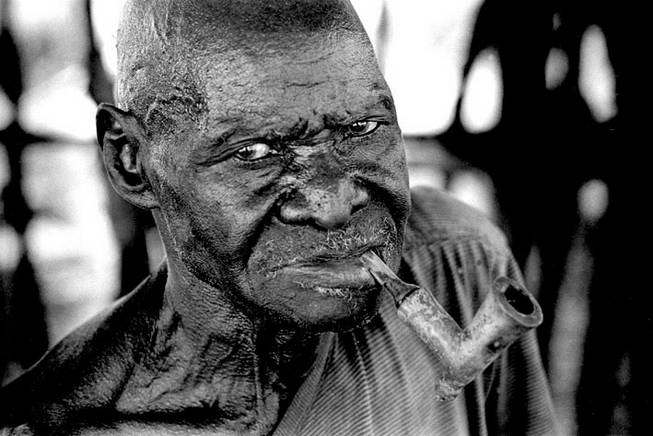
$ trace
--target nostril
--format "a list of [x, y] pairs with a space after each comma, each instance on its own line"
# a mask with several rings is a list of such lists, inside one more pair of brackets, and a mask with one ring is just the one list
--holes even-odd
[[277, 204], [278, 210], [278, 217], [283, 223], [290, 224], [302, 224], [310, 220], [310, 209], [305, 197], [301, 194], [296, 192], [279, 199]]
[[368, 193], [366, 189], [357, 185], [354, 189], [354, 193], [353, 197], [351, 201], [351, 212], [352, 214], [361, 209], [369, 203], [370, 198]]
[[363, 208], [364, 208], [365, 204], [361, 204], [359, 205], [354, 205], [352, 206], [351, 215], [355, 214], [357, 211]]

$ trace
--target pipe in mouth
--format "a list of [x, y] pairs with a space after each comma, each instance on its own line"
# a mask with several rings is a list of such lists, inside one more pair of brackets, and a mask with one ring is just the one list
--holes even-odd
[[376, 283], [390, 293], [395, 301], [399, 318], [409, 325], [412, 329], [439, 359], [442, 373], [436, 382], [436, 393], [442, 401], [452, 400], [510, 345], [525, 332], [541, 324], [543, 316], [539, 305], [531, 293], [518, 283], [506, 277], [500, 277], [495, 281], [472, 321], [466, 328], [462, 329], [434, 297], [431, 292], [418, 286], [403, 282], [375, 253], [370, 252], [363, 255], [363, 259]]

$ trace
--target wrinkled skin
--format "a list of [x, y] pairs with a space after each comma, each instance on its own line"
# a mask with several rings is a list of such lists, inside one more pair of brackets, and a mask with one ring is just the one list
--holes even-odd
[[167, 255], [168, 272], [162, 304], [153, 324], [154, 334], [142, 329], [120, 333], [130, 344], [147, 343], [149, 348], [132, 364], [128, 359], [111, 380], [111, 402], [100, 407], [117, 411], [122, 422], [146, 422], [148, 414], [176, 422], [206, 422], [209, 428], [264, 435], [277, 424], [314, 361], [320, 332], [348, 330], [369, 321], [377, 312], [380, 292], [360, 257], [372, 249], [391, 267], [398, 270], [409, 201], [404, 153], [391, 95], [378, 69], [370, 44], [348, 2], [333, 0], [224, 1], [136, 0], [129, 2], [119, 37], [118, 107], [100, 105], [97, 118], [98, 136], [109, 177], [116, 191], [130, 202], [153, 212]]
[[[198, 43], [199, 30], [192, 41], [163, 51], [176, 53], [173, 70], [133, 68], [136, 76], [149, 75], [147, 93], [131, 100], [129, 105], [144, 112], [141, 117], [101, 108], [99, 116], [112, 115], [138, 146], [122, 154], [123, 161], [138, 163], [142, 180], [147, 181], [148, 201], [126, 194], [128, 200], [153, 209], [168, 254], [172, 281], [197, 280], [204, 285], [202, 293], [180, 298], [181, 291], [170, 291], [179, 305], [196, 307], [199, 299], [205, 311], [226, 296], [252, 319], [266, 318], [310, 330], [337, 330], [354, 326], [374, 315], [379, 293], [358, 258], [369, 249], [374, 249], [391, 265], [398, 266], [403, 228], [407, 214], [408, 195], [404, 157], [390, 93], [378, 70], [368, 39], [347, 20], [344, 25], [299, 21], [297, 33], [277, 33], [280, 26], [289, 26], [280, 16], [268, 20], [273, 30], [239, 29], [247, 34], [248, 48], [211, 50], [225, 45], [224, 37], [209, 34]], [[335, 1], [338, 20], [351, 11]], [[198, 15], [197, 29], [205, 29], [206, 16]], [[189, 110], [178, 110], [180, 100]], [[309, 24], [317, 25], [318, 31], [311, 30]], [[194, 20], [192, 11], [184, 16]], [[288, 11], [282, 6], [279, 15]]]
[[[139, 156], [122, 158], [128, 162], [141, 162], [143, 178], [152, 192], [147, 195], [166, 248], [169, 267], [167, 294], [193, 341], [203, 348], [218, 328], [225, 343], [244, 336], [252, 337], [252, 348], [228, 352], [240, 362], [251, 362], [250, 353], [260, 353], [262, 343], [272, 343], [266, 356], [257, 356], [270, 384], [265, 408], [280, 408], [267, 419], [276, 421], [302, 379], [292, 378], [304, 373], [314, 355], [313, 332], [348, 329], [364, 323], [376, 314], [380, 292], [359, 257], [368, 250], [375, 250], [389, 265], [398, 268], [409, 201], [403, 151], [390, 94], [379, 72], [366, 39], [355, 36], [326, 45], [322, 35], [318, 40], [287, 36], [283, 46], [256, 58], [255, 66], [249, 56], [231, 60], [227, 69], [248, 72], [236, 77], [224, 76], [224, 55], [210, 55], [192, 64], [198, 76], [203, 78], [200, 112], [189, 117], [165, 115], [163, 123], [174, 127], [147, 133], [146, 120], [131, 124], [123, 119], [123, 127], [134, 126], [129, 135], [140, 140]], [[155, 128], [162, 116], [156, 102], [147, 114]], [[239, 378], [246, 363], [234, 365]]]
[[[161, 207], [157, 216], [170, 258], [181, 260], [188, 271], [213, 288], [224, 290], [247, 312], [260, 312], [304, 327], [337, 329], [352, 326], [373, 314], [378, 291], [366, 274], [350, 279], [327, 279], [329, 267], [323, 274], [294, 273], [278, 267], [285, 264], [319, 263], [314, 257], [334, 256], [355, 262], [365, 249], [377, 248], [388, 262], [397, 266], [400, 252], [399, 233], [405, 222], [407, 198], [399, 130], [396, 125], [389, 95], [380, 76], [358, 66], [358, 51], [348, 49], [349, 41], [317, 56], [308, 46], [291, 47], [280, 59], [267, 59], [243, 81], [229, 82], [219, 76], [214, 66], [207, 72], [208, 110], [199, 123], [179, 123], [179, 129], [163, 139], [144, 166]], [[364, 121], [362, 129], [377, 128], [364, 136], [353, 136], [351, 124]], [[259, 153], [250, 161], [246, 154]], [[335, 244], [331, 242], [344, 236], [345, 240]]]

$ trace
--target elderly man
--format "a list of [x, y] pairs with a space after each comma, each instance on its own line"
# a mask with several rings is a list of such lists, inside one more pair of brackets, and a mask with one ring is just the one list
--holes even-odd
[[351, 6], [344, 0], [132, 0], [127, 3], [118, 37], [119, 69], [116, 93], [118, 106], [100, 105], [97, 117], [98, 135], [109, 177], [120, 196], [153, 213], [168, 256], [162, 268], [134, 291], [55, 346], [34, 368], [2, 391], [0, 423], [7, 434], [80, 435], [112, 434], [439, 435], [496, 434], [551, 435], [555, 428], [550, 399], [533, 336], [526, 335], [455, 400], [440, 402], [432, 389], [438, 376], [438, 358], [399, 320], [388, 296], [376, 285], [361, 256], [373, 251], [405, 280], [428, 288], [462, 325], [468, 324], [494, 276], [520, 276], [502, 237], [482, 216], [440, 194], [425, 191], [409, 194], [401, 138], [390, 93], [376, 65], [372, 49]]

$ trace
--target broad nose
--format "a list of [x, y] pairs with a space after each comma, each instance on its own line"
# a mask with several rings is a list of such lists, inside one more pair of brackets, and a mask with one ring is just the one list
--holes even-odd
[[306, 187], [297, 191], [280, 206], [280, 219], [284, 222], [290, 224], [302, 224], [309, 223], [327, 230], [332, 230], [346, 225], [354, 213], [369, 202], [369, 194], [365, 188], [350, 180], [342, 179], [330, 184], [311, 187]]

